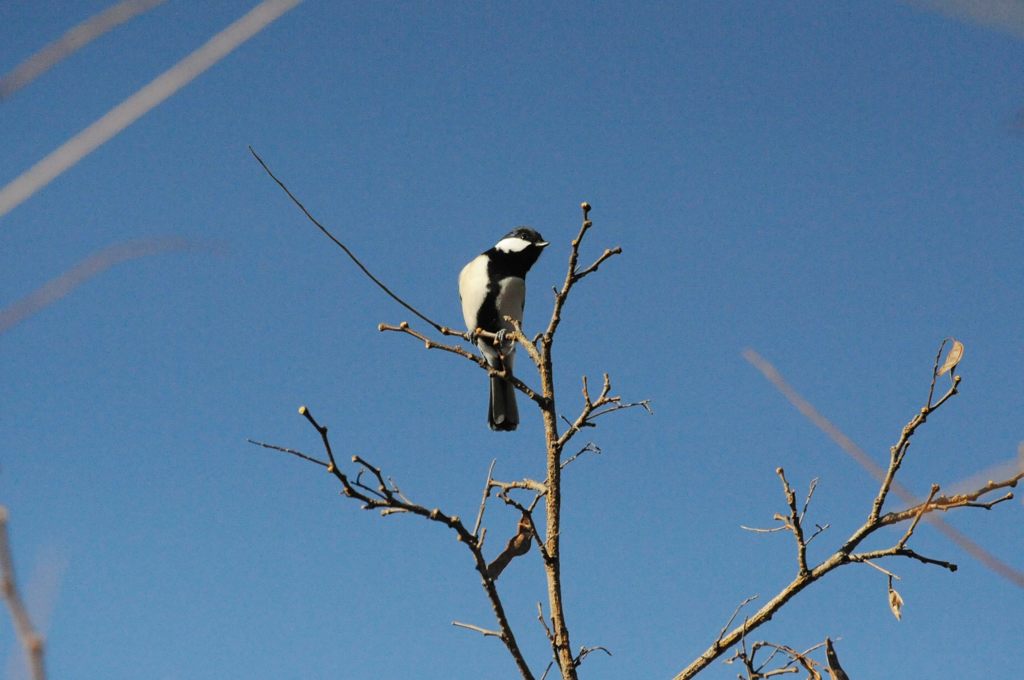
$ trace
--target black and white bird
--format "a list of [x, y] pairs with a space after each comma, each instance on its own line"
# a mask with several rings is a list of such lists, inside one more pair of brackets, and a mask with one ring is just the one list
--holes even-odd
[[[471, 334], [478, 329], [492, 333], [512, 330], [512, 324], [503, 318], [507, 316], [521, 322], [525, 300], [525, 276], [548, 244], [537, 231], [527, 227], [518, 227], [505, 236], [493, 247], [475, 258], [462, 269], [459, 276], [459, 291], [465, 323]], [[490, 381], [490, 394], [488, 421], [491, 430], [512, 431], [520, 424], [513, 384], [502, 378], [492, 377]], [[512, 373], [515, 345], [511, 342], [502, 343], [501, 351], [485, 339], [477, 339], [477, 345], [491, 367]]]

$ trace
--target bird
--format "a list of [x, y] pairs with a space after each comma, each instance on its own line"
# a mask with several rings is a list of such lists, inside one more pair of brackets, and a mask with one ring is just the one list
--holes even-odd
[[[505, 320], [506, 315], [521, 323], [525, 301], [525, 276], [548, 244], [535, 229], [520, 225], [501, 238], [495, 245], [466, 264], [459, 274], [459, 294], [466, 327], [472, 336], [479, 329], [503, 337], [506, 332], [513, 330], [512, 324]], [[495, 431], [514, 431], [520, 422], [513, 384], [506, 379], [492, 376], [490, 380], [490, 394], [488, 412], [488, 425]], [[514, 362], [515, 343], [501, 341], [500, 350], [486, 338], [476, 338], [477, 345], [489, 366], [497, 371], [505, 370], [511, 376]]]

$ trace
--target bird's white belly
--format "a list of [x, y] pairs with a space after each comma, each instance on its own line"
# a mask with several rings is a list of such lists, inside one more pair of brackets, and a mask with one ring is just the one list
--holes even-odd
[[496, 304], [503, 326], [511, 330], [511, 325], [502, 318], [508, 315], [518, 321], [522, 321], [525, 297], [525, 279], [517, 277], [506, 277], [499, 282], [499, 292], [497, 297]]

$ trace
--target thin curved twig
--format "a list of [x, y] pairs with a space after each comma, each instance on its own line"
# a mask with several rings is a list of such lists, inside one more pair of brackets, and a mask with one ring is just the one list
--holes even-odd
[[354, 254], [349, 248], [336, 237], [319, 221], [314, 217], [304, 205], [270, 169], [266, 163], [250, 145], [249, 151], [259, 163], [267, 174], [272, 178], [291, 200], [316, 227], [342, 250], [360, 269], [364, 274], [388, 295], [405, 308], [430, 325], [439, 332], [446, 334], [447, 328], [431, 319], [400, 297], [374, 275], [370, 271]]

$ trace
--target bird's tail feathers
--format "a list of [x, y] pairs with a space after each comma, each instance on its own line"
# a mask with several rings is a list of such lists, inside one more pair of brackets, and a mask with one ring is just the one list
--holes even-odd
[[514, 387], [511, 382], [499, 377], [490, 377], [490, 394], [488, 418], [488, 422], [491, 429], [497, 431], [510, 431], [515, 430], [519, 423], [519, 417]]

